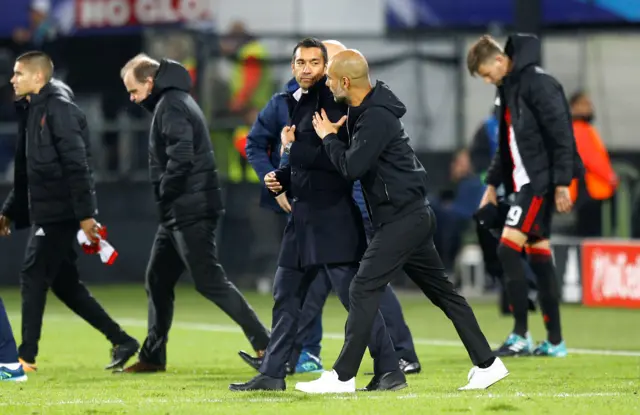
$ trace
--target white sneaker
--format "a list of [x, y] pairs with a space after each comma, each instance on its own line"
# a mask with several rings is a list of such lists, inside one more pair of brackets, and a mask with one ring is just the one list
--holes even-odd
[[316, 380], [308, 382], [299, 382], [295, 385], [295, 389], [307, 393], [315, 394], [332, 393], [355, 393], [356, 389], [355, 384], [355, 377], [343, 382], [339, 380], [337, 372], [334, 370], [330, 371], [324, 371], [320, 377]]
[[509, 373], [507, 369], [500, 358], [496, 357], [495, 360], [491, 366], [483, 369], [475, 366], [469, 371], [468, 378], [468, 384], [465, 386], [458, 389], [459, 390], [473, 390], [486, 389], [495, 383], [505, 378]]

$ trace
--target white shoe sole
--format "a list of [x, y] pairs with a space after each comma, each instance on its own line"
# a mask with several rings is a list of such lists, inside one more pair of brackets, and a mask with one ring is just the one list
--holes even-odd
[[468, 385], [457, 389], [460, 391], [471, 390], [483, 390], [487, 389], [491, 386], [507, 377], [507, 376], [511, 373], [507, 371], [503, 373], [499, 377], [495, 378], [492, 382], [485, 386], [479, 387], [469, 387]]

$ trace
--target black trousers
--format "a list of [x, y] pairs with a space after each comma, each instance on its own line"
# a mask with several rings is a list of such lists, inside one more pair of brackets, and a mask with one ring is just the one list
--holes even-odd
[[[320, 357], [320, 344], [322, 337], [322, 326], [321, 321], [323, 309], [332, 287], [329, 277], [321, 270], [315, 279], [310, 285], [299, 318], [299, 329], [289, 363], [294, 366], [297, 362], [301, 351], [305, 350]], [[392, 287], [388, 285], [385, 289], [380, 301], [380, 310], [395, 350], [397, 359], [403, 359], [409, 362], [419, 362], [411, 333], [405, 321], [401, 305]]]
[[[347, 265], [328, 265], [312, 267], [305, 270], [279, 267], [276, 272], [274, 286], [273, 329], [271, 337], [260, 372], [274, 378], [285, 378], [285, 364], [290, 359], [299, 325], [299, 314], [310, 284], [320, 272], [324, 272], [329, 278], [333, 287], [344, 306], [348, 309], [349, 305], [349, 287], [357, 270], [357, 264]], [[393, 371], [398, 369], [398, 361], [390, 337], [386, 330], [382, 316], [379, 311], [373, 310], [370, 327], [365, 344], [365, 349], [368, 343], [371, 355], [374, 360], [374, 372], [380, 374]]]
[[466, 300], [456, 292], [452, 284], [448, 279], [441, 260], [433, 242], [433, 236], [436, 224], [434, 213], [429, 206], [418, 210], [394, 222], [386, 224], [376, 230], [374, 236], [363, 257], [358, 272], [349, 289], [349, 311], [345, 333], [345, 342], [338, 358], [333, 367], [342, 379], [349, 379], [357, 374], [366, 348], [383, 290], [397, 272], [402, 268], [430, 300], [444, 312], [454, 325], [473, 363], [477, 365], [493, 356], [491, 349], [479, 326], [472, 310]]
[[146, 273], [146, 288], [148, 299], [148, 334], [140, 353], [140, 361], [162, 366], [166, 365], [166, 346], [173, 318], [174, 304], [174, 288], [179, 278], [185, 270], [190, 273], [194, 281], [196, 290], [206, 298], [214, 303], [241, 327], [254, 350], [265, 350], [269, 341], [269, 335], [267, 330], [258, 318], [255, 312], [232, 282], [226, 278], [225, 273], [216, 256], [215, 232], [216, 220], [201, 220], [174, 230], [160, 225], [157, 231]]
[[76, 236], [79, 229], [77, 222], [33, 226], [31, 231], [20, 276], [22, 303], [22, 343], [18, 349], [20, 358], [34, 364], [38, 351], [38, 343], [40, 339], [47, 293], [50, 288], [59, 299], [74, 312], [106, 336], [112, 344], [121, 344], [131, 339], [108, 314], [90, 293], [80, 280], [76, 263], [77, 259], [75, 248], [77, 244]]

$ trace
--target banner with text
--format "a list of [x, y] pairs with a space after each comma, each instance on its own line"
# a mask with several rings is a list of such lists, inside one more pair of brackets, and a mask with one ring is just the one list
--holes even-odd
[[213, 17], [212, 0], [76, 0], [75, 15], [75, 25], [78, 30], [94, 28], [105, 28], [109, 27], [116, 28], [130, 26], [142, 26], [166, 24], [194, 23], [212, 21]]
[[592, 240], [585, 240], [582, 245], [582, 269], [583, 305], [590, 306], [640, 308], [640, 241]]

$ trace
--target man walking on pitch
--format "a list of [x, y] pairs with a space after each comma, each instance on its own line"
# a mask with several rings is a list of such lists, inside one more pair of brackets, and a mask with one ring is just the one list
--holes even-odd
[[165, 59], [159, 62], [145, 55], [137, 55], [122, 68], [121, 76], [131, 99], [153, 113], [149, 143], [150, 175], [160, 219], [146, 274], [146, 286], [149, 304], [148, 335], [140, 352], [139, 361], [123, 371], [131, 373], [166, 371], [166, 346], [173, 317], [174, 287], [185, 269], [189, 271], [199, 292], [217, 305], [240, 326], [256, 352], [261, 354], [269, 342], [269, 334], [243, 296], [227, 278], [216, 256], [215, 233], [217, 222], [223, 211], [223, 206], [216, 164], [205, 118], [200, 108], [190, 95], [191, 79], [187, 70], [177, 62]]
[[0, 235], [9, 236], [11, 222], [18, 229], [33, 225], [20, 277], [22, 300], [22, 343], [17, 351], [25, 371], [35, 371], [47, 292], [50, 288], [65, 305], [105, 335], [112, 344], [112, 360], [106, 368], [110, 369], [123, 366], [138, 350], [140, 344], [120, 328], [93, 297], [79, 279], [75, 248], [79, 227], [90, 241], [97, 241], [99, 226], [95, 219], [98, 212], [89, 149], [89, 133], [86, 118], [73, 101], [73, 93], [65, 84], [52, 78], [54, 68], [51, 59], [43, 52], [33, 51], [17, 57], [11, 82], [16, 94], [19, 125], [15, 164], [14, 186], [0, 213]]
[[[386, 85], [380, 81], [372, 87], [367, 63], [363, 55], [353, 50], [347, 50], [336, 55], [328, 66], [327, 83], [336, 100], [349, 104], [349, 119], [329, 118], [324, 110], [315, 114], [313, 124], [331, 160], [342, 176], [349, 180], [360, 180], [374, 226], [374, 234], [349, 289], [349, 311], [345, 332], [345, 343], [332, 371], [325, 372], [315, 381], [297, 383], [296, 389], [309, 393], [341, 393], [354, 391], [354, 379], [359, 369], [380, 300], [381, 290], [402, 269], [416, 283], [429, 299], [451, 319], [474, 365], [468, 376], [468, 384], [460, 389], [485, 389], [508, 375], [508, 371], [499, 358], [495, 358], [466, 300], [456, 292], [444, 271], [442, 262], [434, 245], [435, 216], [427, 201], [427, 174], [415, 155], [400, 120], [406, 111], [405, 107]], [[338, 133], [345, 121], [349, 139], [348, 144], [338, 139]]]
[[[503, 183], [507, 195], [515, 194], [515, 202], [509, 210], [498, 249], [498, 254], [505, 273], [506, 289], [515, 320], [514, 330], [497, 352], [502, 356], [535, 355], [562, 357], [568, 354], [561, 333], [558, 286], [549, 241], [554, 204], [560, 213], [570, 212], [572, 205], [569, 188], [573, 179], [582, 175], [583, 167], [575, 145], [570, 110], [560, 83], [538, 66], [541, 59], [540, 41], [533, 35], [510, 35], [504, 51], [491, 36], [484, 35], [470, 48], [467, 58], [468, 71], [473, 75], [478, 75], [498, 88], [500, 111], [499, 146], [487, 173], [487, 189], [481, 202], [481, 208], [490, 203], [497, 205], [496, 188]], [[534, 349], [532, 340], [528, 332], [528, 285], [523, 264], [520, 257], [523, 247], [527, 250], [530, 267], [536, 275], [539, 299], [547, 332], [547, 339]]]

